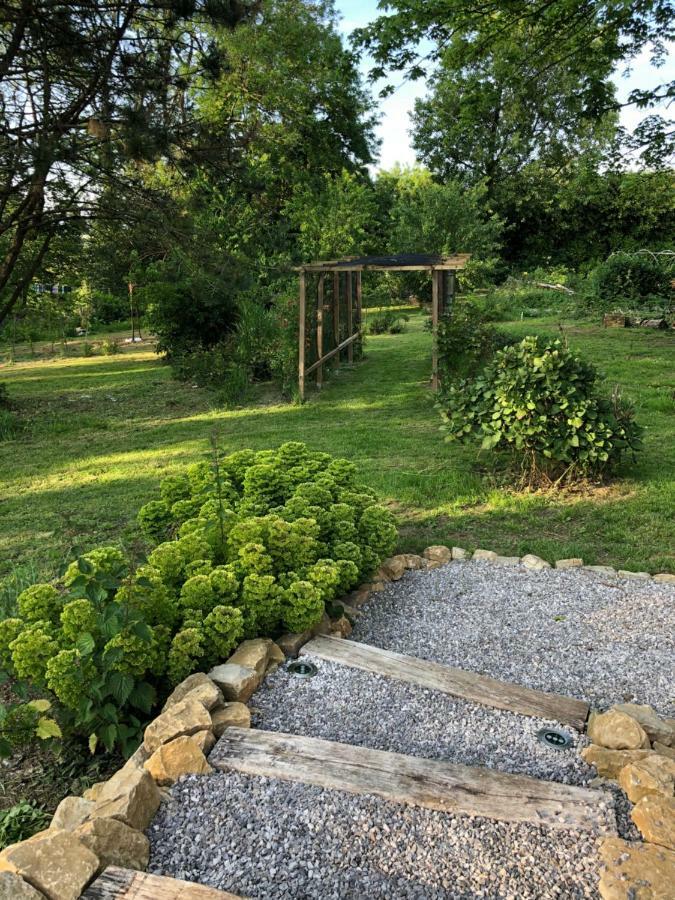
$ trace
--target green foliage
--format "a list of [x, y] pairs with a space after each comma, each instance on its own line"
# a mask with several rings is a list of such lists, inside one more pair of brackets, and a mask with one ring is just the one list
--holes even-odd
[[323, 615], [325, 607], [320, 587], [310, 581], [304, 580], [298, 580], [292, 582], [283, 594], [282, 607], [283, 623], [285, 628], [292, 632], [300, 632], [310, 629], [320, 621]]
[[106, 339], [101, 344], [101, 351], [104, 356], [116, 355], [116, 354], [120, 353], [120, 349], [121, 349], [119, 341]]
[[23, 841], [27, 839], [48, 826], [50, 815], [42, 809], [27, 801], [23, 800], [11, 807], [0, 811], [0, 851], [9, 845]]
[[405, 329], [405, 323], [409, 317], [394, 310], [387, 310], [369, 318], [368, 325], [368, 329], [369, 333], [374, 335], [386, 333], [395, 334], [403, 333]]
[[442, 379], [473, 376], [491, 359], [497, 350], [511, 343], [510, 339], [487, 322], [485, 313], [474, 303], [465, 300], [455, 301], [452, 308], [443, 314], [439, 323], [437, 342], [439, 357], [439, 366]]
[[618, 252], [611, 255], [594, 269], [591, 275], [592, 290], [602, 308], [607, 309], [617, 306], [626, 308], [645, 306], [663, 306], [671, 294], [670, 282], [672, 275], [658, 258], [649, 253], [636, 253]]
[[482, 449], [508, 451], [532, 484], [541, 479], [563, 481], [583, 477], [600, 477], [611, 471], [625, 454], [639, 450], [641, 429], [634, 421], [632, 408], [617, 397], [607, 399], [599, 392], [598, 375], [594, 367], [573, 354], [560, 341], [548, 342], [536, 337], [527, 337], [518, 344], [497, 352], [494, 359], [475, 380], [461, 382], [448, 388], [439, 403], [448, 440], [466, 441], [480, 439]]

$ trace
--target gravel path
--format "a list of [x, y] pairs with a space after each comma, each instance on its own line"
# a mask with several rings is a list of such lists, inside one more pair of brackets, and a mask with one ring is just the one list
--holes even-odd
[[547, 900], [551, 898], [597, 898], [598, 841], [591, 836], [573, 832], [501, 823], [479, 818], [461, 817], [360, 796], [272, 779], [229, 773], [205, 777], [187, 776], [173, 786], [171, 801], [163, 804], [148, 832], [151, 843], [150, 871], [196, 881], [259, 900], [431, 900], [473, 900], [477, 898], [513, 900]]
[[[443, 759], [470, 765], [478, 765], [578, 785], [587, 784], [596, 774], [578, 755], [576, 747], [585, 745], [586, 739], [570, 728], [563, 729], [574, 738], [574, 745], [567, 750], [551, 749], [537, 741], [536, 734], [539, 728], [556, 723], [485, 707], [393, 679], [303, 655], [303, 659], [313, 659], [319, 672], [313, 678], [300, 678], [281, 668], [267, 679], [251, 701], [255, 727], [317, 737], [422, 757]], [[218, 755], [217, 744], [212, 753], [214, 760]]]
[[675, 705], [673, 687], [675, 672], [675, 587], [596, 574], [583, 570], [547, 570], [535, 572], [520, 566], [509, 567], [479, 562], [457, 562], [437, 569], [408, 572], [401, 581], [388, 585], [364, 606], [352, 636], [354, 640], [468, 669], [506, 680], [583, 699], [600, 708], [628, 700], [652, 704], [659, 713], [672, 716]]

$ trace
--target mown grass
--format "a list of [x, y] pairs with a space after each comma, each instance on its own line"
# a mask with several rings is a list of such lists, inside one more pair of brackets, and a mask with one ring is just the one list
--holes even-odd
[[[294, 439], [357, 462], [363, 476], [399, 513], [401, 547], [414, 552], [433, 542], [488, 547], [505, 554], [537, 553], [546, 558], [582, 556], [586, 561], [648, 571], [674, 571], [673, 530], [675, 448], [672, 425], [675, 406], [675, 343], [671, 334], [570, 324], [564, 330], [570, 344], [595, 362], [637, 404], [638, 418], [647, 428], [644, 453], [609, 485], [553, 495], [512, 491], [504, 485], [503, 473], [490, 455], [444, 443], [429, 388], [430, 335], [422, 329], [422, 316], [414, 313], [404, 334], [368, 337], [366, 359], [354, 367], [342, 366], [303, 407], [281, 402], [263, 386], [247, 407], [227, 410], [216, 406], [209, 392], [176, 381], [149, 346], [127, 347], [117, 356], [24, 359], [2, 370], [23, 429], [17, 437], [0, 443], [0, 578], [0, 614], [19, 589], [37, 578], [51, 577], [72, 554], [104, 542], [119, 542], [141, 553], [134, 517], [139, 507], [155, 494], [161, 477], [206, 454], [213, 431], [223, 449], [263, 448]], [[558, 325], [552, 319], [500, 324], [514, 334], [556, 333]]]

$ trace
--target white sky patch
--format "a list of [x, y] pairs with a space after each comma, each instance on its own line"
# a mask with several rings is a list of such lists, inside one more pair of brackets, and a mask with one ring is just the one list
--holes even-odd
[[[411, 144], [410, 128], [411, 124], [410, 118], [416, 99], [426, 95], [425, 81], [406, 82], [401, 73], [390, 73], [386, 81], [382, 81], [371, 88], [376, 99], [379, 90], [387, 83], [394, 85], [396, 89], [393, 95], [378, 101], [380, 122], [376, 130], [377, 137], [381, 140], [380, 157], [375, 169], [391, 169], [395, 164], [410, 165], [415, 164], [415, 154]], [[664, 67], [658, 68], [651, 65], [649, 51], [645, 50], [630, 64], [630, 75], [624, 76], [623, 67], [614, 74], [613, 80], [617, 87], [619, 101], [624, 102], [632, 90], [653, 88], [662, 82], [675, 79], [675, 56], [672, 51]], [[346, 39], [357, 28], [365, 26], [378, 15], [377, 0], [336, 0], [336, 7], [341, 16], [340, 28]], [[663, 105], [650, 109], [639, 109], [633, 106], [621, 110], [620, 123], [629, 130], [633, 130], [647, 115], [657, 113], [671, 118], [675, 117], [675, 105], [668, 110]], [[366, 76], [372, 63], [370, 59], [363, 58], [360, 69]]]

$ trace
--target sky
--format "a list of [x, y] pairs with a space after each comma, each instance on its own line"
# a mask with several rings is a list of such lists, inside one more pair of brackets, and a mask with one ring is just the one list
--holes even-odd
[[[408, 82], [398, 73], [394, 73], [386, 80], [396, 86], [395, 94], [379, 101], [381, 120], [376, 133], [381, 140], [380, 159], [377, 168], [389, 169], [397, 163], [410, 166], [416, 161], [409, 134], [410, 123], [409, 116], [414, 107], [415, 99], [424, 96], [426, 92], [424, 81]], [[662, 69], [656, 69], [649, 64], [649, 52], [645, 51], [642, 55], [632, 62], [630, 76], [625, 78], [621, 72], [617, 72], [614, 77], [619, 99], [623, 101], [632, 89], [653, 87], [662, 80], [675, 78], [675, 53], [671, 53], [668, 63]], [[355, 28], [364, 26], [378, 15], [377, 0], [336, 0], [336, 7], [342, 18], [340, 26], [346, 38]], [[648, 112], [629, 107], [621, 111], [621, 124], [632, 130]], [[369, 66], [365, 58], [362, 63], [362, 70], [367, 73]], [[666, 112], [657, 108], [649, 112]]]

